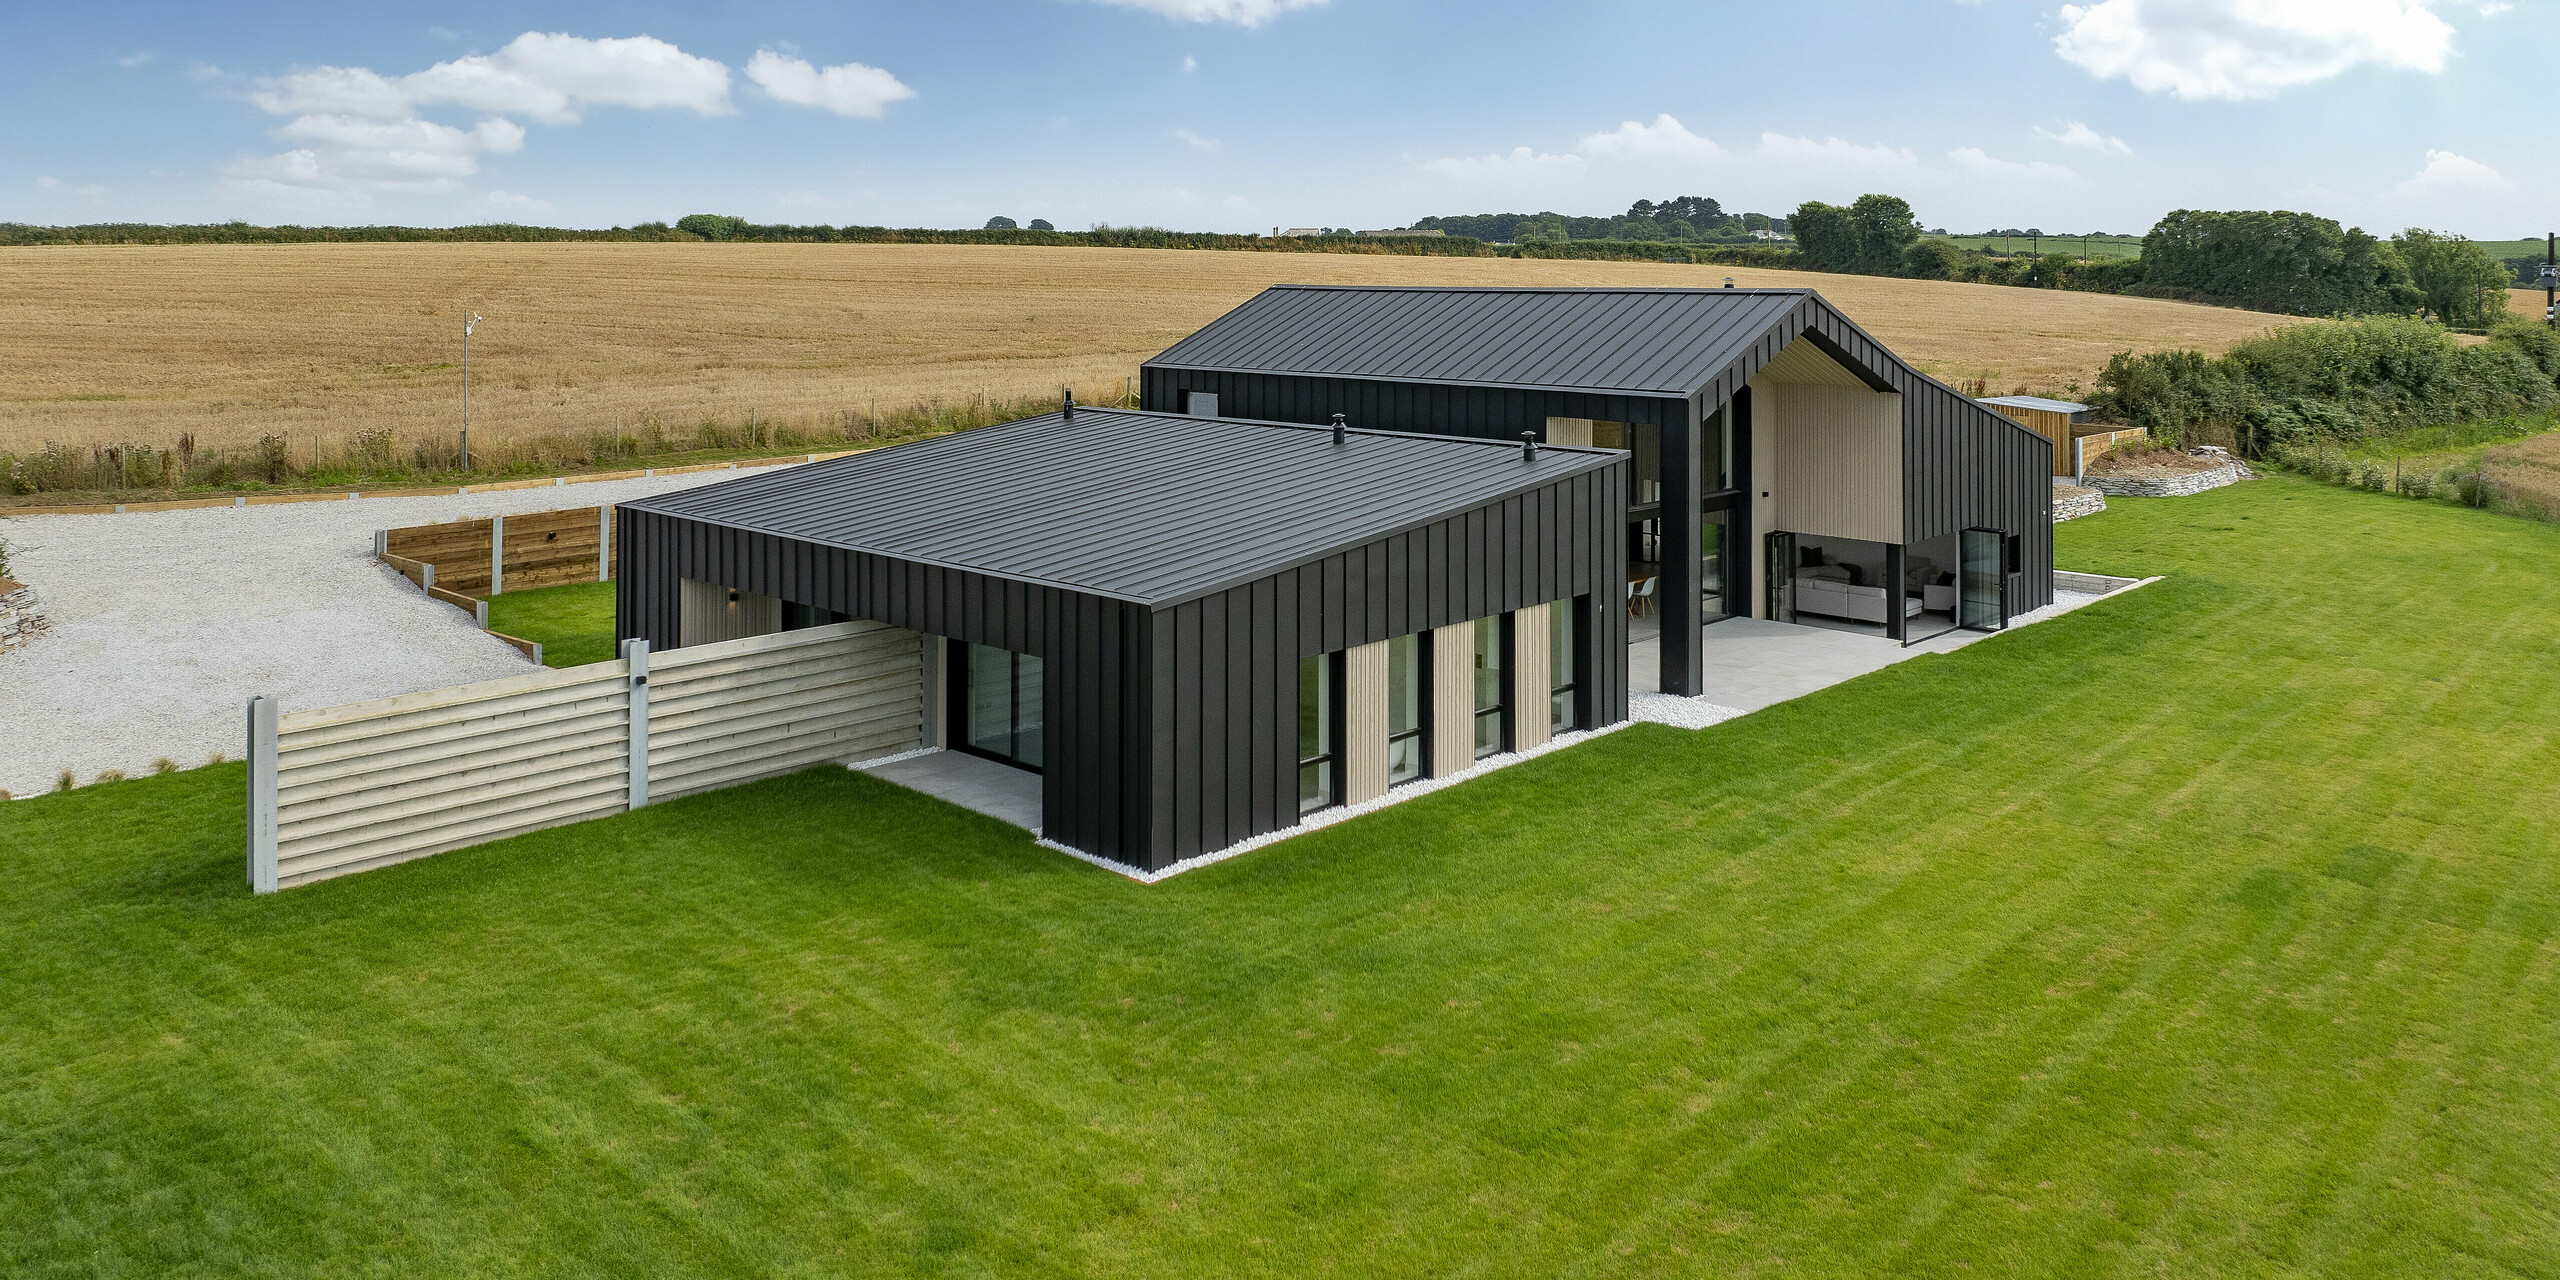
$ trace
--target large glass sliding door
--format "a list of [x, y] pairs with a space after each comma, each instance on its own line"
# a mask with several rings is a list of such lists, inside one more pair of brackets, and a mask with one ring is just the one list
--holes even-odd
[[1728, 582], [1728, 573], [1739, 566], [1728, 564], [1733, 514], [1729, 509], [1703, 511], [1701, 519], [1701, 558], [1699, 579], [1702, 601], [1702, 620], [1711, 622], [1735, 612]]
[[1767, 594], [1766, 611], [1769, 620], [1787, 623], [1796, 622], [1795, 591], [1795, 570], [1797, 555], [1794, 534], [1783, 531], [1774, 531], [1765, 536], [1764, 575]]
[[963, 652], [953, 697], [955, 717], [962, 725], [961, 743], [965, 750], [1037, 773], [1044, 764], [1043, 717], [1043, 664], [1041, 658], [980, 645], [954, 643]]

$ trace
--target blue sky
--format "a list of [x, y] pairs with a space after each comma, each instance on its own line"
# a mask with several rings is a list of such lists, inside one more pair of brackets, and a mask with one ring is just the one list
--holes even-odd
[[1450, 4], [1387, 0], [943, 0], [937, 4], [49, 5], [20, 14], [0, 50], [0, 100], [19, 127], [0, 135], [0, 219], [452, 224], [504, 220], [598, 227], [714, 210], [762, 221], [977, 226], [989, 215], [1240, 231], [1307, 225], [1395, 226], [1432, 212], [1616, 212], [1638, 197], [1713, 196], [1738, 213], [1886, 191], [1909, 198], [1927, 225], [2139, 232], [2169, 208], [2302, 207], [2381, 231], [2419, 224], [2491, 239], [2537, 234], [2560, 219], [2552, 0], [1854, 0], [1735, 4]]

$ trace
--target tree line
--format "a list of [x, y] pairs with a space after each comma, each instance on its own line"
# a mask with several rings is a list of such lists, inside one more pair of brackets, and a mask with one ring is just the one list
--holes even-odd
[[1761, 213], [1728, 214], [1716, 199], [1686, 195], [1663, 201], [1637, 199], [1624, 214], [1592, 217], [1568, 216], [1553, 211], [1424, 217], [1410, 226], [1498, 244], [1554, 243], [1580, 241], [1613, 241], [1677, 244], [1697, 242], [1747, 244], [1759, 238], [1753, 232], [1786, 233], [1788, 220]]

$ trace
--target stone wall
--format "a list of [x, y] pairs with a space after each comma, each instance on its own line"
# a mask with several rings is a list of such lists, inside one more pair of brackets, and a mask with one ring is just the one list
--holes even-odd
[[2096, 489], [2057, 478], [2053, 482], [2053, 522], [2058, 523], [2100, 512], [2105, 509], [2105, 495]]
[[2164, 479], [2133, 479], [2091, 476], [2084, 477], [2080, 483], [2109, 495], [2127, 497], [2161, 497], [2186, 496], [2226, 486], [2253, 477], [2245, 465], [2234, 459], [2215, 469]]
[[30, 642], [46, 628], [46, 621], [37, 609], [36, 591], [32, 588], [8, 579], [0, 578], [0, 651], [6, 651]]

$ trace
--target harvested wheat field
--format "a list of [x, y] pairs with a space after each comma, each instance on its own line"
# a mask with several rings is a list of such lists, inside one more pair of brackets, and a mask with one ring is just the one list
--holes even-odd
[[2117, 350], [2192, 346], [2215, 352], [2278, 321], [2263, 314], [2151, 300], [1946, 283], [1641, 263], [987, 246], [647, 244], [428, 244], [8, 249], [0, 252], [0, 340], [13, 358], [0, 390], [0, 451], [63, 444], [231, 445], [280, 431], [301, 446], [317, 434], [335, 451], [359, 429], [391, 427], [403, 438], [459, 426], [461, 307], [488, 317], [471, 344], [474, 440], [501, 443], [512, 433], [588, 432], [651, 419], [670, 427], [758, 418], [793, 422], [982, 396], [1006, 400], [1072, 383], [1086, 399], [1116, 395], [1141, 361], [1265, 286], [1281, 282], [1488, 285], [1813, 285], [1898, 351], [1944, 379], [2067, 394]]

